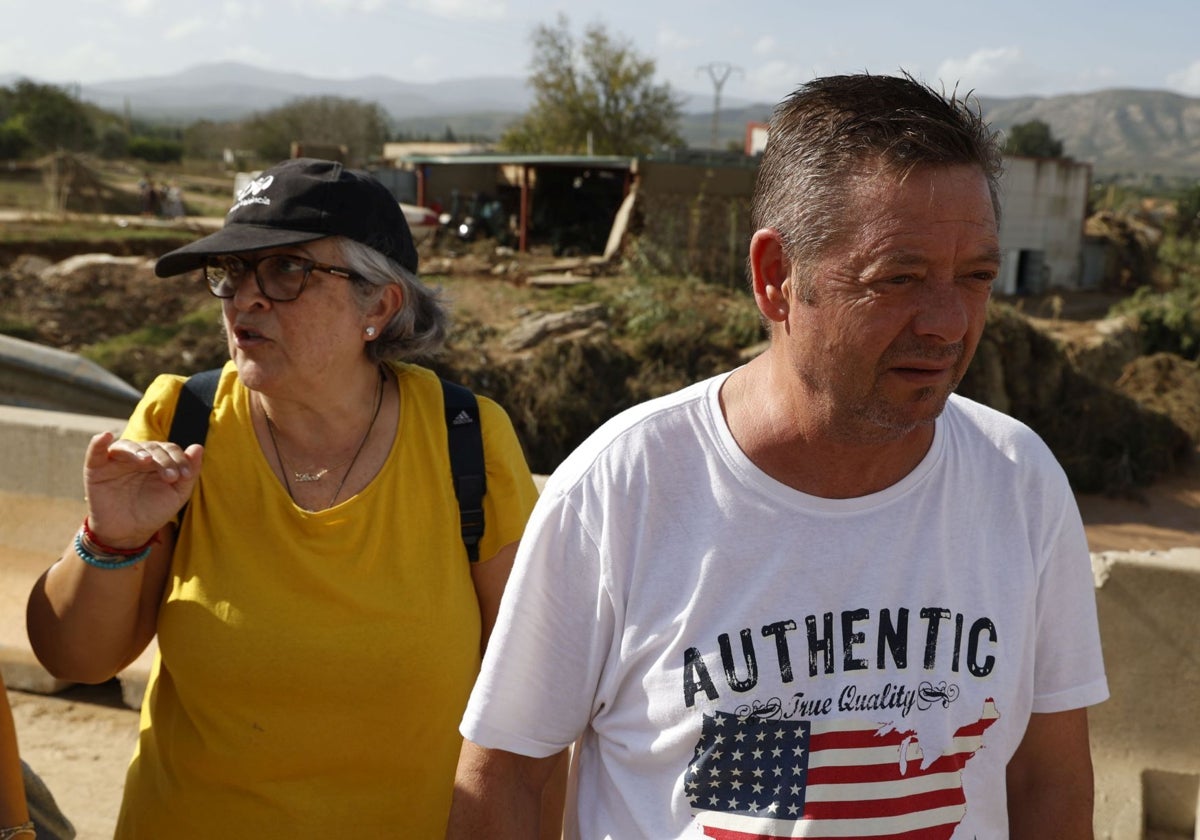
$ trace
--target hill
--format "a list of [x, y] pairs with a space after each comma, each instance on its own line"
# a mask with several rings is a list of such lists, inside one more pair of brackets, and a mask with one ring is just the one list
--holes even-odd
[[[236, 120], [304, 96], [329, 95], [377, 102], [392, 119], [395, 133], [439, 136], [448, 127], [460, 136], [495, 137], [533, 102], [525, 77], [464, 78], [422, 84], [383, 76], [337, 79], [274, 71], [234, 62], [200, 64], [175, 74], [146, 78], [133, 78], [79, 86], [80, 99], [142, 119], [183, 124], [199, 119]], [[999, 131], [1037, 118], [1049, 124], [1070, 157], [1093, 164], [1097, 176], [1200, 177], [1200, 99], [1159, 90], [1115, 89], [1045, 97], [978, 98], [984, 117]], [[703, 148], [712, 145], [712, 94], [677, 91], [684, 103], [680, 130], [689, 146]], [[768, 120], [774, 103], [751, 103], [730, 98], [719, 115], [719, 146], [742, 145], [747, 123]]]
[[1048, 124], [1057, 138], [1062, 140], [1067, 154], [1081, 161], [1093, 162], [1099, 174], [1135, 173], [1197, 177], [1200, 173], [1200, 99], [1157, 90], [1104, 90], [1096, 93], [1064, 95], [1045, 98], [981, 99], [984, 117], [995, 127], [1003, 129], [1037, 118]]

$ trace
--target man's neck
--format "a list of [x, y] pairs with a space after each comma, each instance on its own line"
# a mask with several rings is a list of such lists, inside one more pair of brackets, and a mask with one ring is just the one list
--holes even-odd
[[878, 492], [899, 482], [921, 463], [933, 441], [935, 427], [928, 423], [894, 438], [851, 440], [842, 429], [831, 428], [814, 415], [808, 400], [773, 375], [767, 359], [761, 357], [731, 374], [721, 387], [720, 400], [725, 420], [738, 446], [755, 465], [772, 478], [799, 491], [822, 498], [854, 498]]

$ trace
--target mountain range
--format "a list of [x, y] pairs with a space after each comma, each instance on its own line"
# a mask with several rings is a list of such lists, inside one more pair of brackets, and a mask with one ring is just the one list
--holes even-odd
[[[296, 98], [325, 95], [377, 102], [393, 122], [393, 131], [416, 135], [440, 136], [448, 128], [458, 135], [499, 137], [505, 126], [530, 107], [532, 94], [525, 78], [500, 76], [417, 83], [377, 75], [352, 79], [332, 79], [278, 72], [239, 63], [206, 63], [169, 75], [79, 85], [75, 91], [81, 99], [119, 113], [127, 111], [141, 120], [187, 123], [201, 118], [217, 121], [233, 120], [271, 109]], [[1092, 164], [1098, 176], [1200, 178], [1200, 99], [1160, 90], [1112, 89], [1088, 93], [1040, 97], [978, 98], [984, 118], [999, 131], [1037, 118], [1048, 123], [1069, 157]], [[766, 121], [774, 104], [727, 98], [721, 106], [718, 128], [718, 145], [743, 141], [747, 123]], [[681, 132], [691, 147], [711, 146], [713, 118], [711, 95], [676, 91], [683, 101]], [[0, 78], [0, 84], [10, 85], [16, 77]]]

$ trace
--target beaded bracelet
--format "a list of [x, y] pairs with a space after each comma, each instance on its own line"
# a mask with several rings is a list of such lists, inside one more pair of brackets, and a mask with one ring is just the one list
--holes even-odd
[[22, 824], [4, 828], [0, 828], [0, 840], [12, 840], [19, 837], [27, 837], [36, 838], [36, 832], [34, 824], [31, 820]]
[[[132, 555], [110, 554], [99, 552], [94, 553], [85, 546], [85, 535], [82, 528], [75, 536], [75, 553], [87, 564], [98, 568], [109, 569], [118, 569], [133, 565], [146, 559], [152, 550], [149, 543], [137, 553]], [[0, 840], [5, 840], [2, 834]]]

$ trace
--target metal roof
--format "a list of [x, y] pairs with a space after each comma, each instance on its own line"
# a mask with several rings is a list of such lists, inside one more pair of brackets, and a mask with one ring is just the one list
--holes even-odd
[[484, 153], [476, 154], [422, 155], [418, 154], [398, 156], [396, 161], [414, 164], [427, 164], [508, 165], [525, 165], [630, 169], [636, 158], [624, 156], [603, 156], [569, 155]]

